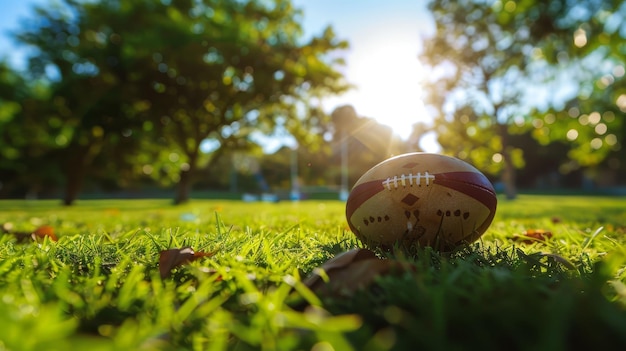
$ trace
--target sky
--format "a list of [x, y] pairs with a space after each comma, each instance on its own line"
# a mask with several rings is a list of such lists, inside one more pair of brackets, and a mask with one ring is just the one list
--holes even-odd
[[24, 68], [24, 52], [16, 48], [14, 41], [10, 36], [10, 31], [15, 31], [20, 28], [20, 24], [22, 20], [33, 15], [32, 7], [36, 4], [45, 4], [48, 0], [0, 0], [0, 58], [6, 58], [18, 68]]
[[343, 104], [351, 104], [359, 115], [373, 118], [392, 127], [395, 133], [404, 138], [408, 137], [415, 122], [431, 122], [432, 118], [428, 116], [421, 101], [421, 82], [424, 78], [424, 73], [417, 57], [420, 51], [423, 38], [434, 31], [434, 23], [426, 8], [426, 0], [371, 0], [349, 1], [327, 0], [293, 0], [296, 5], [304, 10], [304, 19], [303, 23], [306, 35], [320, 34], [327, 25], [331, 25], [339, 38], [347, 40], [350, 44], [350, 48], [346, 53], [347, 66], [343, 70], [348, 81], [357, 87], [341, 97], [328, 100], [326, 106], [331, 109]]
[[[433, 33], [434, 23], [426, 8], [426, 0], [361, 0], [357, 1], [339, 0], [293, 0], [294, 4], [304, 11], [303, 25], [306, 36], [321, 34], [326, 26], [331, 25], [338, 38], [346, 40], [350, 43], [350, 47], [345, 53], [346, 66], [341, 69], [349, 83], [353, 84], [356, 88], [341, 96], [327, 99], [324, 103], [324, 109], [329, 113], [338, 106], [349, 104], [355, 108], [358, 115], [372, 118], [391, 127], [398, 136], [407, 139], [415, 122], [431, 123], [432, 119], [425, 110], [421, 100], [421, 82], [424, 78], [424, 72], [418, 60], [418, 56], [423, 39]], [[44, 4], [51, 3], [55, 0], [0, 0], [0, 57], [7, 57], [17, 68], [24, 67], [24, 52], [16, 49], [8, 35], [8, 31], [19, 29], [20, 21], [32, 15], [32, 4]], [[433, 136], [428, 136], [421, 145], [427, 151], [437, 151], [437, 146]]]

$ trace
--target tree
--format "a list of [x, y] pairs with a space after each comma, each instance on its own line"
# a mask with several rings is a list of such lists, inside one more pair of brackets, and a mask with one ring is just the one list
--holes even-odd
[[[561, 80], [559, 74], [568, 74], [575, 77], [575, 89], [570, 99], [533, 111], [533, 118], [530, 122], [532, 133], [543, 146], [553, 142], [564, 142], [570, 146], [568, 157], [560, 162], [560, 172], [565, 175], [585, 168], [587, 175], [593, 177], [598, 165], [604, 164], [614, 171], [625, 169], [626, 159], [620, 150], [626, 141], [626, 121], [619, 116], [626, 113], [626, 89], [625, 68], [623, 58], [623, 48], [626, 43], [626, 33], [622, 24], [626, 18], [626, 5], [621, 1], [585, 1], [577, 3], [572, 12], [576, 15], [551, 17], [553, 22], [545, 21], [550, 28], [566, 28], [564, 35], [552, 36], [552, 41], [536, 53], [548, 62], [560, 68], [567, 68], [553, 74], [555, 81]], [[566, 6], [564, 3], [554, 1], [553, 8]]]
[[[17, 147], [17, 141], [12, 141], [14, 133], [17, 129], [17, 125], [14, 121], [21, 111], [21, 101], [26, 89], [26, 82], [4, 62], [0, 62], [0, 194], [9, 192], [10, 187], [14, 187], [16, 185], [8, 183], [18, 178], [19, 170], [15, 161], [21, 156], [21, 149]], [[26, 140], [20, 139], [19, 144], [25, 144]]]
[[[429, 7], [435, 18], [437, 30], [435, 36], [427, 41], [420, 59], [434, 75], [424, 90], [428, 92], [427, 101], [437, 112], [436, 121], [440, 144], [447, 152], [469, 160], [480, 168], [494, 174], [501, 173], [507, 197], [515, 197], [515, 169], [524, 166], [523, 151], [510, 145], [511, 134], [523, 132], [544, 114], [545, 106], [561, 106], [566, 96], [550, 93], [557, 85], [548, 85], [559, 72], [566, 72], [575, 78], [580, 77], [570, 64], [560, 63], [568, 57], [587, 56], [596, 50], [603, 39], [587, 38], [595, 43], [577, 53], [576, 35], [584, 24], [596, 28], [607, 23], [607, 14], [616, 4], [590, 0], [570, 4], [567, 0], [513, 2], [461, 0], [457, 1], [431, 1]], [[545, 93], [545, 98], [537, 99]]]
[[[348, 184], [354, 184], [363, 173], [378, 163], [392, 156], [407, 152], [407, 145], [398, 136], [394, 135], [390, 127], [378, 123], [372, 118], [359, 116], [353, 106], [346, 105], [336, 108], [331, 114], [334, 131], [332, 140], [334, 151], [333, 164], [341, 165], [341, 147], [347, 147], [349, 175]], [[339, 168], [334, 176], [339, 179], [340, 175]]]
[[25, 194], [30, 197], [36, 197], [41, 192], [53, 189], [60, 176], [54, 165], [56, 160], [49, 153], [55, 150], [58, 142], [64, 138], [64, 129], [57, 119], [50, 115], [48, 107], [49, 91], [45, 85], [37, 81], [29, 81], [18, 72], [14, 70], [3, 61], [0, 65], [0, 184], [0, 195], [12, 196]]
[[19, 41], [37, 48], [37, 54], [30, 58], [29, 71], [31, 77], [47, 80], [50, 93], [49, 100], [39, 102], [39, 108], [50, 112], [33, 117], [33, 125], [44, 126], [52, 121], [61, 129], [59, 136], [55, 138], [56, 146], [48, 151], [48, 156], [57, 160], [65, 177], [65, 187], [64, 204], [71, 205], [77, 197], [84, 179], [87, 175], [95, 176], [107, 170], [120, 176], [123, 166], [121, 161], [132, 162], [130, 157], [138, 147], [140, 138], [133, 138], [143, 125], [137, 114], [143, 107], [136, 97], [134, 82], [134, 70], [132, 57], [124, 56], [117, 36], [101, 31], [108, 20], [115, 23], [111, 12], [99, 12], [98, 3], [85, 3], [68, 0], [62, 5], [36, 9], [37, 16], [35, 24], [17, 35]]
[[135, 173], [174, 180], [178, 185], [175, 203], [182, 203], [188, 199], [195, 172], [206, 161], [200, 147], [209, 140], [218, 146], [209, 158], [215, 162], [225, 149], [250, 147], [253, 133], [270, 133], [280, 126], [293, 133], [303, 132], [302, 126], [314, 121], [314, 114], [300, 115], [298, 106], [306, 106], [308, 97], [340, 92], [348, 88], [333, 65], [341, 63], [328, 54], [346, 47], [348, 43], [336, 39], [330, 26], [322, 35], [304, 42], [299, 22], [302, 14], [287, 0], [269, 2], [254, 0], [245, 1], [191, 0], [154, 1], [150, 0], [127, 1], [111, 0], [84, 2], [65, 0], [64, 6], [38, 10], [37, 25], [17, 36], [22, 42], [35, 46], [39, 52], [31, 58], [30, 72], [42, 74], [52, 67], [56, 73], [51, 82], [52, 95], [64, 125], [74, 127], [64, 150], [67, 163], [67, 192], [64, 203], [69, 204], [76, 198], [82, 180], [88, 172], [107, 172], [129, 168]]
[[[194, 5], [189, 11], [168, 8], [167, 13], [173, 23], [171, 28], [163, 28], [163, 33], [153, 32], [162, 41], [172, 37], [170, 45], [164, 45], [153, 65], [156, 73], [160, 66], [165, 72], [154, 78], [156, 89], [151, 89], [148, 99], [157, 103], [148, 112], [161, 118], [163, 134], [185, 159], [180, 175], [180, 181], [175, 202], [180, 203], [188, 199], [193, 175], [200, 161], [202, 143], [209, 139], [216, 141], [219, 145], [218, 151], [228, 148], [245, 148], [256, 132], [270, 133], [277, 128], [283, 128], [293, 134], [310, 136], [318, 134], [302, 126], [314, 124], [318, 117], [315, 113], [303, 114], [298, 110], [309, 105], [308, 97], [341, 92], [348, 87], [333, 67], [338, 61], [329, 59], [328, 54], [338, 49], [345, 48], [347, 44], [336, 39], [332, 29], [327, 28], [322, 35], [302, 44], [302, 31], [297, 21], [299, 13], [289, 1], [277, 1], [271, 4], [259, 1], [217, 1]], [[187, 15], [195, 12], [204, 13], [210, 10], [211, 17]]]

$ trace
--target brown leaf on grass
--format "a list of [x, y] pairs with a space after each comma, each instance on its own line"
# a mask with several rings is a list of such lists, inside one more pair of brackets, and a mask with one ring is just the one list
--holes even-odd
[[512, 241], [519, 241], [524, 244], [530, 244], [536, 242], [544, 242], [548, 239], [554, 235], [549, 231], [547, 231], [540, 229], [529, 229], [520, 235], [516, 235], [512, 237]]
[[216, 253], [196, 252], [190, 247], [185, 247], [183, 248], [179, 248], [164, 250], [160, 252], [159, 263], [159, 269], [162, 280], [163, 279], [170, 275], [171, 270], [178, 266], [188, 263], [203, 257], [211, 257]]
[[397, 261], [386, 259], [381, 259], [376, 256], [374, 252], [366, 249], [355, 249], [343, 253], [327, 261], [320, 267], [315, 269], [311, 275], [303, 281], [307, 287], [317, 294], [332, 295], [351, 295], [357, 291], [367, 287], [373, 283], [377, 277], [392, 274], [398, 274], [409, 269]]
[[58, 240], [54, 232], [54, 228], [48, 225], [44, 225], [37, 228], [31, 232], [15, 232], [11, 231], [13, 227], [13, 223], [5, 223], [1, 226], [2, 232], [7, 233], [12, 235], [16, 238], [18, 242], [24, 242], [30, 239], [36, 241], [43, 240], [46, 236], [52, 241], [56, 241]]
[[47, 225], [43, 225], [43, 226], [38, 227], [31, 235], [34, 240], [38, 238], [42, 238], [42, 239], [47, 236], [48, 237], [53, 241], [57, 242], [57, 237], [55, 236], [53, 227]]

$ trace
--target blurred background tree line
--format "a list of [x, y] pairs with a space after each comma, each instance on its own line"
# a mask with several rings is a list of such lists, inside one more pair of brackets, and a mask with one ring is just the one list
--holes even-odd
[[[36, 16], [15, 35], [18, 41], [35, 49], [24, 73], [0, 61], [0, 197], [62, 196], [65, 204], [72, 204], [82, 191], [139, 193], [172, 188], [175, 204], [187, 201], [192, 190], [207, 189], [238, 192], [274, 191], [292, 187], [294, 166], [302, 185], [336, 188], [342, 181], [342, 155], [348, 155], [348, 185], [353, 184], [364, 171], [393, 154], [420, 150], [420, 140], [427, 132], [436, 132], [443, 153], [465, 159], [499, 182], [508, 196], [514, 198], [518, 187], [580, 187], [585, 180], [614, 185], [626, 176], [626, 158], [621, 150], [626, 134], [626, 88], [624, 56], [626, 52], [626, 5], [616, 0], [430, 1], [429, 8], [436, 22], [435, 36], [426, 38], [419, 59], [431, 76], [425, 84], [425, 101], [434, 118], [434, 125], [416, 123], [409, 140], [402, 140], [372, 118], [359, 116], [353, 106], [339, 106], [330, 114], [323, 111], [322, 100], [351, 88], [341, 75], [341, 51], [349, 46], [328, 27], [318, 35], [305, 40], [301, 27], [302, 13], [288, 0], [261, 1], [185, 0], [89, 1], [66, 0], [59, 6], [36, 8]], [[266, 153], [263, 140], [291, 137], [297, 144]]]

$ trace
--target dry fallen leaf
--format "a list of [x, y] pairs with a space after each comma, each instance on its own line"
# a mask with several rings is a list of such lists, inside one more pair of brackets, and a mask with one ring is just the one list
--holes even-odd
[[16, 232], [10, 231], [14, 228], [12, 223], [5, 223], [1, 226], [2, 232], [13, 235], [17, 240], [19, 242], [24, 242], [30, 239], [36, 241], [41, 240], [47, 237], [52, 241], [56, 241], [58, 240], [54, 232], [53, 226], [45, 225], [41, 226], [37, 228], [31, 232]]
[[365, 249], [355, 249], [343, 253], [327, 261], [320, 267], [315, 269], [312, 274], [303, 282], [307, 287], [318, 294], [341, 295], [349, 295], [372, 284], [377, 277], [389, 274], [399, 273], [408, 270], [400, 262], [392, 260], [378, 258], [373, 251]]
[[38, 238], [43, 238], [47, 236], [48, 237], [53, 241], [57, 241], [57, 237], [55, 236], [53, 227], [47, 225], [43, 225], [43, 226], [38, 227], [31, 235], [34, 240]]
[[185, 248], [180, 248], [164, 250], [160, 252], [159, 263], [159, 268], [160, 274], [162, 279], [168, 277], [172, 269], [178, 266], [185, 264], [203, 257], [212, 257], [215, 253], [196, 252], [190, 247], [183, 247]]
[[544, 242], [548, 239], [554, 235], [549, 231], [547, 231], [540, 229], [529, 229], [520, 235], [516, 235], [512, 237], [512, 241], [520, 241], [524, 244], [530, 244], [536, 242]]

